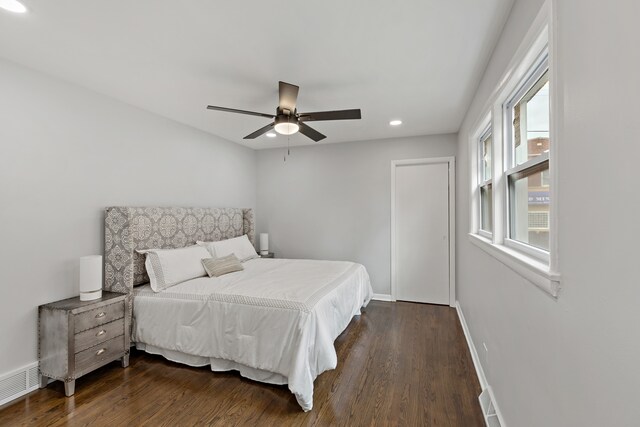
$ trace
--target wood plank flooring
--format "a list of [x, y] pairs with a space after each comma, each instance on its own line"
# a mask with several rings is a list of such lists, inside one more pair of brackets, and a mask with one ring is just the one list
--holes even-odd
[[0, 426], [38, 425], [61, 426], [111, 426], [132, 425], [165, 426], [219, 425], [283, 426], [368, 426], [372, 425], [480, 427], [484, 425], [477, 398], [480, 388], [455, 310], [449, 307], [399, 302], [391, 303], [372, 301], [360, 317], [355, 318], [335, 343], [338, 356], [338, 368], [324, 373], [315, 380], [314, 407], [311, 412], [303, 413], [286, 386], [274, 386], [246, 380], [235, 373], [213, 373], [208, 367], [193, 368], [166, 361], [163, 357], [133, 351], [129, 368], [123, 369], [115, 362], [77, 380], [75, 395], [65, 399], [63, 384], [55, 381], [45, 389], [33, 392], [0, 408]]

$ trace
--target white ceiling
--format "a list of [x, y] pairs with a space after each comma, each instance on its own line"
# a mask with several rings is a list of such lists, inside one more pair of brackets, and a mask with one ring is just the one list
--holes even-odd
[[[0, 10], [0, 56], [75, 83], [149, 111], [256, 149], [287, 145], [286, 137], [268, 138], [264, 136], [250, 142], [241, 138], [268, 123], [268, 119], [205, 110], [206, 104], [273, 113], [278, 102], [277, 82], [281, 80], [301, 86], [297, 108], [302, 112], [352, 108], [362, 108], [362, 121], [317, 122], [310, 125], [327, 135], [326, 143], [457, 132], [513, 0], [342, 0], [316, 1], [108, 0], [23, 0], [30, 13], [18, 15]], [[291, 137], [291, 144], [314, 144], [300, 134]], [[389, 119], [401, 118], [405, 124], [394, 129], [388, 125]]]

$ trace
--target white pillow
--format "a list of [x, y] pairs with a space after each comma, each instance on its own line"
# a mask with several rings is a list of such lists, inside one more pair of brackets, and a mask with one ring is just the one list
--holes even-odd
[[176, 249], [156, 249], [140, 250], [136, 252], [146, 254], [145, 266], [150, 279], [150, 284], [153, 291], [157, 292], [187, 280], [208, 275], [207, 274], [200, 260], [211, 257], [207, 249], [198, 245], [194, 245], [188, 247]]
[[214, 258], [221, 258], [233, 254], [242, 262], [259, 257], [255, 249], [249, 240], [246, 234], [239, 237], [213, 242], [206, 242], [198, 241], [197, 244], [205, 246]]

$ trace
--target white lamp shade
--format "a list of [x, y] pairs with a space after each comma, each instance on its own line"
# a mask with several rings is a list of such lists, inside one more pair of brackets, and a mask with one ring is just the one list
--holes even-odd
[[103, 269], [102, 255], [93, 255], [91, 256], [85, 256], [80, 258], [79, 288], [81, 301], [87, 301], [101, 298], [102, 295]]
[[261, 256], [262, 255], [267, 255], [269, 251], [269, 242], [268, 244], [269, 238], [268, 233], [261, 233], [260, 236], [260, 246], [259, 244]]

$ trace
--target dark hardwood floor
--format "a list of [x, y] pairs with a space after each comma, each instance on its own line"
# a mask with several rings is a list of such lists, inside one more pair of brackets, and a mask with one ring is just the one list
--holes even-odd
[[65, 399], [63, 384], [56, 381], [44, 389], [33, 392], [0, 408], [0, 426], [36, 425], [111, 426], [132, 425], [165, 426], [191, 425], [316, 426], [332, 425], [349, 426], [389, 425], [418, 426], [484, 426], [477, 398], [480, 389], [461, 327], [454, 309], [448, 307], [400, 302], [390, 303], [372, 301], [362, 315], [355, 319], [335, 343], [338, 355], [338, 367], [319, 376], [315, 381], [314, 407], [311, 412], [303, 413], [286, 386], [272, 386], [244, 379], [236, 373], [213, 373], [208, 367], [192, 368], [167, 361], [161, 357], [133, 351], [130, 368], [122, 369], [116, 361], [76, 381], [76, 395]]

